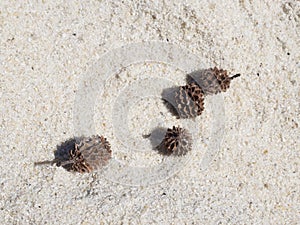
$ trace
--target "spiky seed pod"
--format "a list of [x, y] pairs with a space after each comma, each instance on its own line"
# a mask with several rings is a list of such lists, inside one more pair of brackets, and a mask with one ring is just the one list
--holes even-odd
[[235, 78], [240, 76], [240, 74], [237, 74], [233, 76], [229, 77], [226, 70], [220, 69], [216, 67], [204, 70], [202, 70], [192, 74], [191, 77], [193, 80], [193, 82], [195, 82], [200, 86], [203, 91], [204, 94], [207, 95], [218, 94], [216, 93], [225, 92], [230, 86], [230, 82]]
[[201, 114], [204, 109], [204, 97], [203, 93], [201, 89], [197, 84], [193, 83], [184, 86], [180, 86], [177, 92], [175, 92], [175, 96], [176, 108], [178, 112], [180, 118], [193, 118]]
[[204, 97], [202, 89], [195, 83], [192, 83], [182, 87], [186, 90], [188, 94], [196, 105], [197, 107], [197, 115], [201, 115], [201, 114], [204, 109]]
[[167, 131], [163, 140], [161, 143], [157, 148], [161, 153], [168, 155], [172, 154], [177, 156], [181, 156], [186, 154], [186, 153], [192, 149], [192, 139], [190, 134], [186, 129], [178, 127], [173, 126], [172, 130], [171, 128], [167, 129]]
[[75, 148], [69, 151], [70, 159], [66, 161], [61, 162], [59, 166], [62, 166], [72, 171], [80, 172], [81, 173], [90, 172], [94, 170], [100, 169], [106, 165], [111, 157], [111, 150], [109, 142], [103, 136], [95, 135], [91, 137], [82, 138], [79, 143], [75, 143]]
[[55, 159], [51, 161], [34, 162], [34, 165], [55, 164], [64, 168], [69, 171], [74, 171], [82, 173], [86, 172], [90, 172], [94, 170], [100, 169], [106, 165], [107, 165], [112, 153], [110, 145], [108, 141], [102, 136], [96, 135], [95, 137], [94, 135], [90, 137], [83, 137], [77, 138], [77, 142], [74, 138], [68, 140], [57, 146], [57, 150], [55, 152]]

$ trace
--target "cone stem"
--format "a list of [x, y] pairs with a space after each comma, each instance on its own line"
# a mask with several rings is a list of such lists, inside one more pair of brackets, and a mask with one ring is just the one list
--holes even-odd
[[67, 161], [61, 162], [60, 166], [63, 166], [74, 163], [74, 161], [73, 160], [69, 160]]
[[37, 162], [34, 163], [34, 166], [49, 164], [53, 165], [55, 163], [59, 166], [65, 166], [65, 165], [74, 163], [74, 161], [72, 160], [62, 161], [58, 159], [56, 159], [52, 160], [51, 161], [49, 160], [45, 161]]
[[34, 161], [34, 166], [41, 165], [49, 164], [53, 164], [57, 161], [55, 160], [50, 160], [52, 161], [48, 160], [47, 161], [35, 162]]
[[236, 74], [230, 77], [231, 80], [240, 76], [242, 75], [240, 74]]

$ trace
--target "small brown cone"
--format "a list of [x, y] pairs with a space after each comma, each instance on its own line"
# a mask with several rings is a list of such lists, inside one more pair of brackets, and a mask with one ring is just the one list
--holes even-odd
[[112, 153], [109, 142], [103, 136], [95, 135], [97, 136], [85, 137], [77, 138], [77, 142], [74, 138], [66, 141], [57, 147], [58, 149], [55, 153], [55, 159], [51, 161], [47, 161], [37, 162], [33, 165], [55, 164], [64, 168], [69, 171], [73, 171], [82, 173], [89, 172], [100, 169], [106, 165], [107, 165], [111, 157], [111, 153]]
[[202, 89], [204, 94], [207, 95], [218, 94], [216, 93], [225, 92], [230, 86], [230, 82], [235, 78], [240, 76], [240, 74], [237, 74], [233, 76], [229, 77], [226, 70], [220, 69], [216, 67], [208, 69], [205, 70], [197, 71], [189, 75], [190, 78], [192, 78], [192, 82], [196, 82], [198, 86]]
[[111, 150], [109, 142], [102, 136], [98, 136], [87, 137], [82, 139], [78, 145], [76, 142], [74, 151], [70, 151], [71, 161], [73, 161], [72, 166], [72, 170], [82, 173], [85, 172], [89, 172], [100, 169], [106, 165], [111, 157]]
[[172, 155], [180, 156], [184, 155], [192, 149], [192, 139], [190, 133], [185, 129], [178, 127], [173, 126], [172, 130], [171, 128], [167, 129], [167, 131], [163, 140], [159, 146], [157, 148], [162, 154], [169, 155], [174, 154]]
[[194, 83], [189, 84], [184, 86], [180, 86], [178, 91], [175, 94], [176, 109], [180, 118], [194, 118], [199, 115], [201, 115], [201, 114], [204, 109], [204, 96], [202, 91], [200, 87]]

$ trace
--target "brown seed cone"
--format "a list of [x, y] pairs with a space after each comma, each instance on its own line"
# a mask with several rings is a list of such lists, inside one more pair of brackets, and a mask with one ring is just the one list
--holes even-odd
[[193, 118], [201, 114], [204, 109], [204, 97], [203, 93], [201, 89], [197, 84], [193, 83], [187, 85], [179, 87], [179, 89], [175, 94], [176, 109], [178, 110], [179, 117], [182, 118]]
[[172, 130], [171, 128], [167, 129], [167, 131], [163, 140], [159, 146], [157, 146], [157, 149], [162, 153], [168, 155], [172, 154], [177, 156], [181, 156], [186, 154], [186, 153], [192, 149], [192, 139], [190, 133], [185, 129], [178, 127], [173, 126]]
[[86, 172], [90, 172], [94, 170], [100, 169], [106, 165], [111, 157], [111, 150], [109, 142], [102, 136], [96, 136], [88, 137], [81, 139], [79, 144], [75, 143], [75, 149], [71, 149], [69, 153], [71, 158], [67, 161], [61, 162], [60, 166], [69, 167], [69, 171], [70, 170], [82, 173]]
[[228, 76], [227, 71], [222, 69], [219, 69], [216, 67], [212, 68], [206, 70], [198, 71], [190, 75], [193, 81], [191, 82], [196, 82], [198, 86], [200, 86], [203, 91], [204, 94], [207, 95], [218, 94], [216, 93], [225, 92], [230, 86], [230, 82], [235, 78], [240, 76], [240, 74], [237, 74], [231, 77]]

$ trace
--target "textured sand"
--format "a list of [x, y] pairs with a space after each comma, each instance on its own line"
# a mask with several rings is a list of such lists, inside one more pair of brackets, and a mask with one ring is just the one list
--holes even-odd
[[[0, 2], [0, 86], [1, 90], [0, 217], [0, 224], [221, 224], [297, 224], [299, 220], [300, 200], [299, 164], [300, 64], [300, 1], [193, 1], [174, 3], [170, 1], [153, 2], [147, 1], [129, 2], [96, 1], [65, 3], [52, 3], [52, 1], [11, 3], [7, 1]], [[159, 98], [161, 90], [170, 84], [184, 85], [186, 73], [213, 66], [222, 67], [232, 73], [242, 73], [241, 77], [232, 82], [231, 88], [224, 94], [206, 98], [206, 111], [197, 120], [177, 121], [164, 106]], [[74, 174], [55, 166], [33, 167], [34, 162], [53, 159], [57, 144], [82, 133], [86, 134], [94, 132], [105, 136], [110, 140], [113, 151], [113, 160], [106, 169], [90, 174]], [[168, 127], [179, 124], [193, 130], [194, 150], [186, 158], [166, 158], [151, 149], [151, 141], [142, 137], [157, 127]]]

